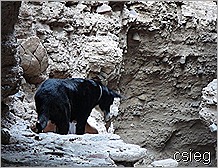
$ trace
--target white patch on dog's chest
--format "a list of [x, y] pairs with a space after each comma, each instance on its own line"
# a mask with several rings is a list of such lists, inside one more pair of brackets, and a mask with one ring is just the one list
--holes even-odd
[[119, 110], [118, 110], [120, 103], [120, 98], [114, 98], [113, 104], [110, 106], [110, 118], [117, 117], [118, 115]]

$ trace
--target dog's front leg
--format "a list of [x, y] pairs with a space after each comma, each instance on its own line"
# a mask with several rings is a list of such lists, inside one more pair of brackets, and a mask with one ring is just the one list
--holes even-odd
[[60, 122], [55, 125], [57, 125], [56, 129], [58, 130], [56, 130], [58, 134], [63, 134], [61, 135], [66, 134], [68, 134], [69, 128], [69, 122], [67, 121], [63, 122]]
[[87, 120], [83, 120], [81, 121], [77, 121], [76, 128], [76, 133], [77, 135], [81, 135], [85, 133], [85, 127]]

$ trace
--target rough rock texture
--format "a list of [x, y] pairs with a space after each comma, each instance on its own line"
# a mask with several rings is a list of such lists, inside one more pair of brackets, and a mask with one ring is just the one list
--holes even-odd
[[203, 88], [202, 92], [202, 96], [203, 100], [200, 106], [201, 106], [201, 109], [199, 113], [201, 118], [202, 118], [204, 122], [205, 120], [205, 124], [212, 130], [210, 131], [216, 131], [217, 123], [217, 79], [215, 79], [209, 83], [205, 88]]
[[[147, 149], [149, 154], [134, 165], [151, 165], [152, 161], [173, 158], [174, 152], [187, 152], [191, 150], [203, 153], [209, 151], [211, 155], [211, 162], [209, 166], [216, 166], [215, 145], [217, 141], [216, 133], [210, 131], [204, 121], [199, 117], [202, 101], [202, 89], [216, 77], [217, 62], [216, 58], [217, 46], [217, 4], [212, 1], [189, 2], [185, 1], [173, 2], [144, 1], [136, 2], [101, 2], [97, 1], [81, 2], [23, 2], [20, 9], [19, 20], [16, 26], [17, 37], [20, 45], [32, 37], [39, 37], [41, 46], [45, 48], [48, 58], [48, 67], [43, 73], [43, 78], [54, 77], [62, 78], [71, 77], [82, 77], [95, 78], [119, 92], [125, 97], [121, 102], [119, 114], [113, 124], [115, 131], [125, 142], [137, 144]], [[17, 110], [10, 109], [11, 112], [5, 125], [13, 126], [16, 122], [12, 120], [13, 116], [20, 115], [17, 119], [27, 117], [24, 121], [35, 122], [35, 116], [34, 105], [31, 97], [38, 85], [30, 85], [27, 77], [22, 84], [22, 91], [20, 95], [16, 95], [20, 102], [13, 99], [7, 101], [13, 101], [15, 106], [18, 102]], [[178, 166], [206, 166], [201, 162], [184, 162], [180, 161]], [[29, 115], [21, 115], [20, 110], [25, 111]], [[127, 166], [122, 160], [117, 163]]]
[[18, 91], [21, 78], [22, 70], [19, 65], [19, 58], [16, 54], [16, 50], [17, 44], [16, 38], [14, 34], [14, 26], [17, 20], [19, 12], [19, 8], [21, 4], [21, 2], [1, 2], [1, 17], [2, 15], [1, 22], [1, 100], [2, 100], [8, 96], [14, 94]]
[[67, 77], [87, 77], [91, 78], [94, 77], [101, 80], [103, 82], [107, 83], [107, 81], [116, 80], [119, 78], [119, 70], [121, 66], [122, 56], [122, 51], [119, 45], [119, 38], [121, 27], [121, 19], [119, 16], [121, 11], [110, 13], [110, 15], [102, 15], [97, 13], [95, 8], [100, 7], [104, 8], [106, 4], [104, 6], [103, 2], [82, 2], [74, 4], [75, 3], [59, 2], [22, 2], [21, 11], [19, 16], [20, 20], [16, 27], [17, 33], [20, 43], [31, 36], [38, 36], [40, 39], [47, 52], [49, 65], [46, 72], [47, 76], [52, 77], [64, 78]]
[[170, 159], [158, 160], [151, 159], [151, 156], [150, 158], [148, 153], [144, 159], [139, 162], [138, 161], [135, 165], [134, 163], [134, 167], [178, 167], [179, 164], [178, 163], [176, 160], [169, 158]]
[[[9, 109], [8, 105], [5, 103], [5, 99], [10, 95], [14, 94], [18, 91], [20, 82], [21, 82], [22, 73], [22, 69], [19, 65], [19, 57], [15, 54], [17, 53], [16, 46], [17, 48], [17, 43], [16, 38], [14, 34], [14, 26], [17, 20], [19, 12], [19, 8], [21, 4], [21, 2], [1, 2], [1, 56], [1, 117], [4, 118], [8, 115]], [[10, 136], [10, 132], [5, 128], [6, 129], [1, 129], [1, 139], [3, 144], [8, 144], [9, 142]]]
[[58, 166], [91, 166], [100, 167], [116, 166], [116, 162], [124, 161], [132, 164], [147, 155], [146, 149], [139, 147], [141, 146], [126, 143], [121, 140], [119, 135], [113, 134], [95, 134], [75, 135], [71, 134], [67, 135], [60, 135], [52, 133], [44, 133], [36, 134], [31, 130], [29, 126], [29, 122], [22, 119], [20, 119], [11, 127], [10, 131], [12, 135], [10, 142], [10, 145], [3, 145], [1, 154], [2, 160], [4, 166], [18, 165], [23, 166]]
[[[121, 113], [114, 125], [116, 134], [118, 134], [128, 142], [138, 144], [146, 148], [158, 151], [163, 154], [159, 158], [165, 159], [173, 156], [176, 151], [189, 151], [190, 148], [196, 151], [210, 151], [214, 160], [215, 154], [216, 134], [211, 133], [201, 122], [199, 115], [201, 99], [201, 91], [212, 79], [216, 78], [216, 69], [217, 65], [216, 54], [217, 50], [216, 11], [217, 5], [213, 2], [206, 3], [202, 2], [153, 2], [129, 3], [128, 7], [137, 13], [136, 21], [131, 26], [128, 31], [127, 38], [127, 53], [123, 55], [123, 70], [121, 70], [121, 77], [119, 83], [119, 87], [127, 99], [121, 103]], [[204, 165], [203, 163], [195, 162], [181, 162], [178, 164], [182, 166], [189, 165]], [[216, 160], [210, 164], [216, 165]]]

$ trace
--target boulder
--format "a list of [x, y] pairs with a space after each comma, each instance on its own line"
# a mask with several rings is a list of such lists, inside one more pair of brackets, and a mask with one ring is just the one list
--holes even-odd
[[[24, 71], [24, 76], [28, 82], [33, 83], [39, 83], [42, 81], [38, 82], [37, 80], [41, 74], [43, 72], [47, 69], [48, 65], [48, 58], [46, 50], [43, 46], [40, 40], [37, 36], [32, 36], [23, 41], [18, 48], [19, 54], [21, 58], [21, 65]], [[34, 80], [32, 79], [31, 81], [31, 78], [34, 78]]]

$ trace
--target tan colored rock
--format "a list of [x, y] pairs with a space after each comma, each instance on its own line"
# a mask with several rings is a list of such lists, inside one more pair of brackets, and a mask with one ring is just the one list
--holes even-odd
[[[46, 50], [41, 43], [39, 38], [35, 36], [32, 36], [23, 41], [18, 48], [19, 53], [21, 60], [21, 65], [24, 71], [24, 75], [27, 79], [29, 82], [31, 78], [38, 78], [38, 76], [47, 69], [48, 65], [48, 58]], [[31, 80], [32, 83], [35, 83], [33, 82], [38, 80], [37, 79]]]

